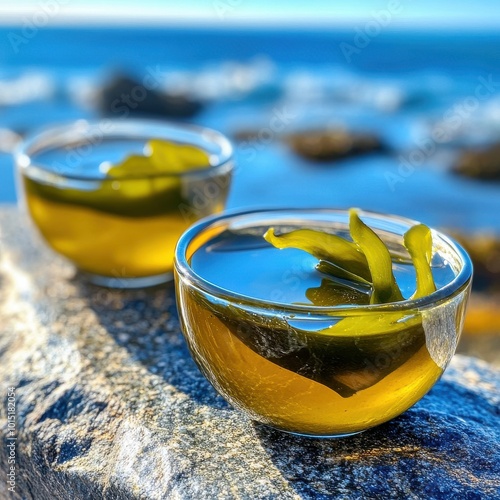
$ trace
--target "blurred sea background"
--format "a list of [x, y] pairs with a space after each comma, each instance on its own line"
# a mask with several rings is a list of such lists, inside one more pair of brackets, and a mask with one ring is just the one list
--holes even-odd
[[[143, 27], [112, 27], [38, 29], [31, 40], [24, 37], [20, 28], [0, 27], [0, 126], [22, 134], [47, 125], [85, 118], [99, 118], [99, 110], [94, 98], [101, 86], [118, 74], [128, 74], [139, 82], [150, 73], [159, 87], [203, 102], [202, 110], [187, 121], [217, 128], [232, 138], [243, 136], [244, 140], [235, 141], [238, 167], [228, 207], [255, 206], [355, 206], [412, 217], [440, 227], [462, 228], [468, 231], [486, 230], [500, 234], [500, 186], [452, 174], [451, 169], [462, 148], [490, 143], [500, 136], [500, 33], [426, 30], [382, 32], [360, 50], [354, 43], [355, 31], [346, 29], [263, 28]], [[296, 156], [281, 138], [296, 131], [330, 129], [376, 134], [386, 146], [386, 151], [318, 163]], [[13, 161], [5, 151], [0, 157], [0, 201], [14, 202]], [[441, 123], [447, 129], [445, 141], [436, 142], [432, 134]], [[481, 100], [474, 97], [480, 82], [487, 82]], [[116, 118], [124, 118], [124, 106], [116, 105]]]
[[[153, 95], [167, 95], [181, 107], [174, 112], [156, 113], [158, 119], [177, 119], [221, 130], [234, 142], [237, 166], [226, 208], [259, 207], [356, 207], [411, 217], [457, 236], [473, 255], [476, 271], [474, 299], [467, 328], [483, 335], [466, 337], [467, 351], [498, 363], [500, 320], [500, 34], [497, 4], [489, 0], [477, 4], [421, 1], [358, 2], [353, 6], [333, 6], [325, 0], [313, 0], [308, 9], [297, 0], [271, 6], [260, 0], [194, 0], [183, 5], [185, 17], [151, 16], [144, 22], [141, 7], [132, 2], [92, 1], [86, 7], [86, 19], [76, 12], [67, 24], [61, 14], [78, 0], [20, 0], [20, 4], [0, 4], [0, 203], [16, 202], [12, 151], [20, 137], [39, 128], [81, 119], [124, 118], [138, 116]], [[245, 20], [245, 8], [253, 6], [259, 17]], [[382, 16], [395, 3], [404, 14]], [[194, 5], [210, 13], [193, 20]], [[11, 16], [24, 3], [30, 7], [21, 15]], [[107, 17], [99, 14], [99, 5], [109, 5]], [[336, 19], [343, 10], [357, 16]], [[162, 4], [156, 0], [146, 0], [143, 7]], [[133, 4], [136, 12], [121, 16]], [[97, 16], [87, 17], [95, 9]]]

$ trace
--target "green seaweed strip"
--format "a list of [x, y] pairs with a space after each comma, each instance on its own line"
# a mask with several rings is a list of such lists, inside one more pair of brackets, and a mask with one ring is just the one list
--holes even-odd
[[146, 145], [148, 156], [128, 155], [121, 163], [111, 166], [107, 173], [107, 177], [98, 182], [94, 182], [95, 189], [91, 190], [62, 187], [32, 180], [26, 177], [24, 180], [27, 191], [52, 202], [82, 206], [114, 215], [130, 217], [145, 217], [169, 214], [179, 215], [179, 206], [183, 204], [190, 206], [192, 202], [183, 194], [182, 181], [178, 174], [200, 168], [208, 168], [210, 164], [209, 154], [201, 148], [152, 138]]
[[321, 283], [319, 287], [311, 287], [306, 292], [307, 299], [315, 306], [324, 306], [322, 307], [334, 306], [340, 304], [354, 304], [356, 305], [369, 304], [370, 300], [370, 295], [366, 290], [363, 292], [351, 286], [342, 283], [336, 280], [328, 279], [322, 279]]
[[97, 189], [90, 191], [59, 187], [46, 184], [24, 177], [26, 191], [51, 202], [81, 206], [119, 216], [134, 217], [142, 217], [157, 216], [167, 214], [179, 214], [179, 204], [190, 202], [182, 196], [180, 182], [176, 179], [156, 179], [149, 180], [133, 179], [120, 181], [120, 189], [113, 189], [111, 179], [106, 179], [99, 184]]
[[430, 264], [432, 257], [432, 237], [431, 230], [423, 224], [419, 224], [409, 229], [404, 236], [404, 244], [410, 254], [416, 273], [416, 291], [411, 298], [414, 299], [426, 296], [436, 291], [436, 286], [434, 281]]
[[370, 303], [375, 304], [401, 301], [404, 300], [393, 273], [391, 256], [388, 249], [376, 233], [364, 223], [359, 218], [357, 210], [351, 208], [350, 213], [350, 232], [353, 239], [363, 252], [366, 257], [372, 278], [373, 290]]
[[328, 269], [329, 274], [343, 279], [365, 283], [372, 281], [369, 267], [365, 256], [355, 244], [344, 239], [338, 236], [310, 229], [302, 229], [296, 230], [280, 235], [275, 235], [274, 228], [270, 228], [265, 234], [263, 238], [278, 249], [293, 248], [305, 251], [321, 261], [328, 262], [332, 264]]
[[178, 174], [195, 169], [210, 167], [210, 158], [208, 153], [202, 149], [194, 146], [174, 143], [169, 141], [157, 139], [151, 139], [146, 145], [145, 149], [146, 155], [131, 155], [125, 158], [121, 163], [111, 166], [107, 173], [108, 177], [119, 178], [131, 176], [144, 176], [163, 174], [167, 175]]

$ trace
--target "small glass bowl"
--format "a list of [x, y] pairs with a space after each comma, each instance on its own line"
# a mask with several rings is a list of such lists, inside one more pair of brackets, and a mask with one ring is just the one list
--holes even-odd
[[[219, 287], [191, 269], [191, 258], [200, 247], [226, 230], [251, 234], [262, 234], [270, 227], [282, 227], [287, 229], [312, 228], [343, 235], [348, 234], [349, 214], [343, 210], [292, 210], [246, 211], [211, 217], [197, 223], [182, 235], [176, 248], [174, 272], [181, 325], [192, 356], [205, 376], [226, 400], [255, 420], [286, 432], [317, 437], [339, 437], [355, 434], [390, 420], [405, 411], [423, 397], [439, 379], [454, 354], [462, 328], [472, 277], [472, 265], [466, 252], [449, 238], [433, 230], [433, 249], [452, 271], [449, 280], [435, 292], [423, 298], [379, 305], [356, 305], [327, 307], [260, 300]], [[399, 217], [363, 212], [361, 217], [384, 241], [394, 255], [407, 255], [401, 236], [417, 222]]]
[[[18, 171], [19, 198], [47, 243], [56, 251], [71, 260], [94, 283], [105, 286], [123, 288], [150, 286], [171, 280], [175, 245], [181, 234], [196, 220], [223, 210], [230, 185], [233, 166], [231, 145], [223, 135], [210, 129], [150, 120], [104, 120], [97, 122], [80, 121], [64, 126], [54, 127], [28, 137], [20, 146], [15, 154]], [[139, 173], [123, 177], [110, 177], [106, 171], [106, 166], [119, 163], [131, 154], [142, 155], [146, 144], [149, 139], [159, 139], [200, 148], [209, 155], [210, 164], [181, 173]]]

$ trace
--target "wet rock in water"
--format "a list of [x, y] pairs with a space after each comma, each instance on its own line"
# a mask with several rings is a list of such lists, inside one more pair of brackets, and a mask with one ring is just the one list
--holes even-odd
[[500, 293], [489, 293], [473, 292], [467, 308], [467, 313], [464, 326], [464, 331], [458, 346], [457, 352], [482, 358], [500, 369]]
[[12, 386], [14, 394], [16, 476], [13, 497], [7, 490], [7, 468], [0, 466], [0, 497], [35, 500], [106, 498], [120, 500], [227, 498], [276, 499], [356, 498], [500, 499], [500, 421], [500, 372], [483, 362], [464, 356], [456, 356], [440, 382], [417, 405], [395, 420], [359, 435], [339, 440], [317, 440], [292, 436], [255, 424], [225, 403], [199, 372], [188, 352], [180, 331], [175, 307], [173, 285], [146, 290], [113, 291], [89, 285], [74, 276], [73, 266], [47, 249], [14, 207], [0, 209], [0, 382], [4, 390], [0, 412], [0, 464], [7, 464], [7, 388]]
[[463, 151], [458, 159], [452, 169], [456, 173], [465, 176], [485, 180], [491, 180], [500, 181], [500, 142], [484, 149], [474, 149]]
[[117, 75], [104, 86], [99, 92], [97, 100], [101, 113], [107, 116], [119, 118], [124, 118], [130, 115], [143, 116], [152, 116], [178, 119], [191, 118], [200, 112], [203, 108], [203, 103], [189, 96], [180, 94], [171, 94], [152, 88], [148, 88], [145, 84], [125, 75]]
[[[493, 338], [492, 343], [492, 352], [488, 353], [487, 359], [495, 359], [500, 356], [500, 349], [493, 347], [500, 344], [500, 239], [491, 234], [483, 233], [469, 235], [452, 230], [445, 230], [446, 233], [452, 235], [465, 249], [471, 258], [474, 268], [473, 291], [465, 321], [464, 330], [464, 335], [491, 334], [497, 336], [498, 342]], [[473, 348], [467, 352], [475, 354], [479, 351]], [[474, 336], [474, 341], [480, 341]], [[469, 344], [473, 347], [472, 340]], [[487, 352], [485, 347], [482, 352]], [[483, 344], [487, 343], [482, 339]]]
[[346, 158], [357, 155], [375, 152], [386, 152], [387, 148], [383, 143], [378, 136], [368, 133], [358, 133], [350, 132], [340, 129], [330, 130], [308, 131], [291, 134], [286, 137], [286, 141], [295, 153], [305, 158], [316, 161], [328, 161]]
[[472, 259], [474, 267], [474, 273], [473, 288], [479, 290], [495, 290], [500, 291], [500, 239], [488, 234], [470, 235], [457, 234], [452, 231], [450, 231], [461, 245], [464, 247]]

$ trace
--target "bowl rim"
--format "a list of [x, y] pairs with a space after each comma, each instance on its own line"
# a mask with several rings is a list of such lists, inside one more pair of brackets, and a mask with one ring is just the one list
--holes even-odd
[[[218, 169], [231, 168], [234, 156], [234, 149], [229, 139], [219, 131], [208, 127], [165, 120], [143, 118], [123, 119], [104, 118], [100, 120], [89, 120], [83, 119], [51, 125], [33, 130], [18, 144], [13, 153], [15, 161], [19, 169], [29, 177], [37, 176], [42, 177], [49, 175], [51, 179], [58, 178], [87, 182], [121, 181], [135, 179], [173, 178], [194, 177], [210, 173]], [[33, 157], [34, 153], [30, 150], [36, 147], [40, 142], [51, 139], [55, 143], [52, 147], [64, 147], [65, 143], [69, 144], [70, 135], [74, 142], [80, 138], [84, 144], [86, 139], [89, 144], [91, 136], [84, 135], [94, 129], [99, 130], [103, 137], [110, 138], [130, 137], [147, 138], [167, 138], [169, 133], [173, 135], [177, 131], [200, 136], [219, 145], [220, 152], [212, 154], [218, 158], [208, 166], [204, 166], [184, 172], [172, 173], [164, 172], [152, 173], [145, 175], [137, 174], [114, 178], [107, 176], [99, 176], [95, 175], [87, 176], [75, 174], [59, 169], [50, 168], [42, 162], [37, 162]], [[166, 136], [141, 133], [140, 127], [155, 127], [167, 132]], [[68, 137], [65, 142], [61, 141], [63, 137]], [[112, 131], [105, 131], [109, 126]], [[59, 136], [61, 143], [56, 143]], [[172, 139], [173, 142], [183, 142]]]
[[[187, 281], [198, 290], [229, 302], [264, 309], [273, 309], [285, 312], [310, 315], [315, 314], [321, 315], [335, 313], [358, 314], [380, 312], [413, 311], [431, 306], [436, 306], [458, 294], [469, 285], [473, 276], [473, 264], [465, 249], [453, 239], [432, 228], [432, 232], [436, 235], [458, 255], [462, 264], [460, 270], [451, 281], [431, 294], [415, 299], [408, 299], [401, 301], [381, 304], [320, 306], [305, 304], [287, 304], [270, 300], [258, 299], [229, 290], [206, 280], [192, 269], [191, 265], [187, 261], [186, 254], [191, 241], [209, 227], [220, 222], [238, 217], [253, 216], [260, 214], [290, 214], [290, 219], [306, 214], [330, 214], [348, 215], [349, 209], [311, 208], [259, 208], [243, 210], [238, 209], [207, 217], [190, 226], [181, 236], [177, 243], [174, 255], [174, 274], [177, 282], [178, 276]], [[372, 217], [400, 223], [412, 226], [420, 223], [412, 219], [400, 216], [365, 210], [360, 210], [360, 216]]]

